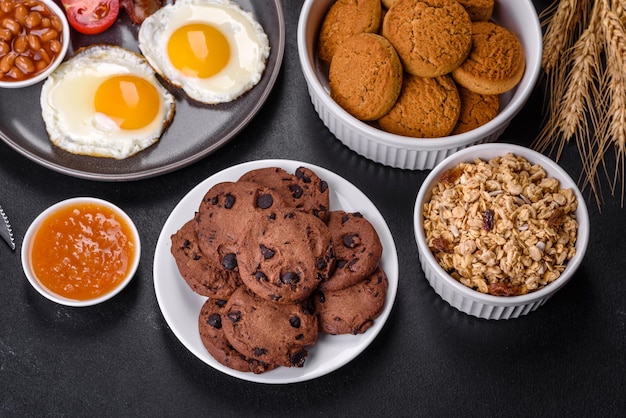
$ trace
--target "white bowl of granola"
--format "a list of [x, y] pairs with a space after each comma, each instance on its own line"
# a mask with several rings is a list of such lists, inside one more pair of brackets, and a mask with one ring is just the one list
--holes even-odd
[[418, 193], [414, 211], [414, 227], [420, 262], [425, 276], [437, 294], [452, 306], [467, 314], [486, 319], [510, 319], [529, 313], [541, 306], [571, 279], [584, 258], [589, 239], [589, 215], [583, 197], [576, 184], [563, 168], [547, 157], [526, 147], [501, 143], [488, 143], [469, 147], [449, 156], [434, 168], [425, 180]]

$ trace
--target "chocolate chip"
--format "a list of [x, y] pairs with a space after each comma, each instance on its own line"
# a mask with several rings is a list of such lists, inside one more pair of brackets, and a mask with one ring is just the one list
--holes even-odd
[[202, 255], [196, 252], [194, 252], [192, 258], [195, 261], [197, 261], [201, 259], [202, 257]]
[[363, 215], [359, 212], [355, 212], [351, 214], [353, 215], [351, 216], [358, 218], [363, 218]]
[[237, 311], [231, 311], [228, 313], [228, 317], [232, 323], [236, 323], [240, 321], [241, 319], [241, 312]]
[[257, 197], [256, 206], [262, 209], [266, 209], [272, 206], [273, 204], [273, 197], [269, 194], [262, 194]]
[[268, 279], [266, 275], [262, 272], [261, 271], [257, 271], [254, 273], [254, 277], [258, 280], [261, 281], [259, 280], [267, 281]]
[[342, 268], [347, 264], [347, 260], [343, 259], [337, 259], [336, 263], [336, 267], [338, 268]]
[[325, 297], [324, 293], [320, 292], [318, 292], [318, 294], [319, 302], [324, 303], [325, 303], [326, 300]]
[[295, 338], [295, 340], [299, 341], [303, 340], [305, 336], [303, 335], [305, 334], [298, 334]]
[[302, 166], [295, 171], [295, 174], [297, 178], [305, 183], [309, 183], [311, 182], [311, 178], [305, 174], [304, 169]]
[[281, 282], [285, 284], [294, 284], [298, 283], [300, 279], [299, 278], [296, 272], [287, 272], [280, 276], [280, 278]]
[[229, 301], [225, 300], [219, 299], [215, 301], [215, 302], [218, 307], [222, 307]]
[[297, 199], [301, 197], [302, 197], [303, 191], [303, 190], [299, 185], [295, 184], [292, 185], [288, 187], [292, 193], [292, 196]]
[[284, 215], [284, 219], [291, 219], [295, 218], [295, 214], [293, 212], [289, 212], [285, 214]]
[[293, 366], [298, 367], [303, 367], [305, 362], [306, 352], [304, 351], [299, 351], [290, 355], [290, 361]]
[[276, 213], [271, 213], [268, 217], [269, 220], [275, 220], [276, 218]]
[[270, 259], [273, 257], [274, 257], [275, 253], [274, 251], [261, 244], [260, 247], [261, 252], [265, 260]]
[[210, 199], [211, 206], [212, 205], [217, 205], [219, 202], [219, 200], [217, 196], [214, 196], [214, 197]]
[[349, 220], [350, 218], [349, 213], [348, 215], [347, 213], [342, 216], [341, 223], [343, 224]]
[[190, 247], [190, 241], [187, 239], [185, 239], [182, 246], [179, 248], [186, 250], [184, 249], [189, 249]]
[[225, 202], [224, 204], [226, 209], [231, 209], [234, 205], [236, 200], [235, 196], [234, 196], [229, 193], [225, 196]]
[[253, 353], [255, 357], [259, 357], [267, 354], [267, 349], [263, 348], [256, 347], [253, 349]]
[[326, 260], [325, 259], [320, 257], [316, 261], [316, 267], [318, 270], [322, 270], [326, 269], [327, 265], [328, 265]]
[[217, 313], [213, 313], [215, 314], [210, 315], [207, 322], [208, 324], [209, 325], [216, 329], [221, 329], [222, 327], [221, 319], [221, 315]]
[[230, 271], [234, 270], [237, 266], [237, 262], [236, 255], [233, 253], [229, 253], [224, 256], [222, 260], [222, 264], [224, 268]]
[[300, 328], [301, 324], [301, 321], [299, 317], [297, 316], [291, 316], [289, 321], [291, 326], [295, 328]]
[[360, 238], [358, 234], [346, 234], [342, 237], [342, 241], [343, 245], [347, 248], [351, 248], [352, 249], [356, 247], [360, 244]]
[[320, 190], [323, 194], [328, 188], [328, 184], [327, 182], [322, 180], [320, 184]]

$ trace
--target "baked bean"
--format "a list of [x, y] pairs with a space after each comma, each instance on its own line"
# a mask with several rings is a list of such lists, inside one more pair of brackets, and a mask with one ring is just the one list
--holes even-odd
[[48, 42], [48, 46], [51, 51], [55, 53], [59, 53], [60, 52], [62, 48], [62, 43], [58, 40], [54, 39]]
[[4, 1], [0, 3], [0, 10], [3, 12], [7, 14], [11, 12], [13, 10], [13, 6], [12, 2], [8, 1]]
[[21, 71], [25, 74], [30, 74], [34, 72], [35, 70], [35, 66], [32, 60], [26, 56], [20, 55], [15, 60], [15, 66]]
[[42, 42], [46, 42], [54, 39], [58, 37], [58, 32], [51, 28], [49, 28], [39, 36]]
[[35, 62], [36, 71], [39, 72], [43, 71], [48, 65], [45, 61], [42, 61], [40, 60]]
[[10, 52], [0, 59], [0, 71], [4, 73], [8, 73], [12, 67], [16, 58], [19, 55], [13, 51]]
[[11, 32], [7, 29], [3, 28], [0, 28], [0, 41], [4, 41], [5, 42], [10, 43], [13, 37]]
[[19, 23], [23, 25], [27, 16], [29, 12], [29, 11], [22, 3], [15, 8], [14, 13], [15, 18]]
[[43, 17], [41, 21], [41, 27], [46, 28], [48, 28], [52, 26], [51, 20], [47, 17]]
[[41, 45], [40, 38], [35, 34], [30, 33], [27, 37], [28, 43], [31, 49], [36, 51], [40, 49]]
[[51, 58], [47, 51], [44, 49], [42, 49], [39, 51], [40, 57], [46, 64], [49, 64], [51, 62]]
[[41, 14], [37, 11], [31, 11], [25, 19], [25, 23], [26, 27], [30, 29], [38, 27], [41, 24], [42, 18]]
[[18, 53], [21, 54], [25, 52], [29, 45], [28, 46], [28, 41], [27, 36], [23, 35], [19, 35], [15, 40], [13, 44], [13, 50]]
[[61, 33], [63, 29], [63, 25], [61, 20], [58, 16], [54, 15], [53, 14], [50, 18], [52, 25], [52, 26], [57, 32]]
[[7, 42], [1, 41], [0, 42], [0, 56], [5, 54], [9, 52], [11, 48], [9, 44]]
[[21, 25], [17, 21], [10, 18], [4, 18], [2, 21], [2, 27], [3, 27], [10, 31], [13, 35], [18, 35], [21, 31]]

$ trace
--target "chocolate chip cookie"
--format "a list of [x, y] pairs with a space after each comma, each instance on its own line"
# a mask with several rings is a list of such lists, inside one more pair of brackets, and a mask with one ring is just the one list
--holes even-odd
[[196, 221], [196, 231], [200, 248], [205, 254], [219, 253], [222, 259], [227, 256], [224, 262], [232, 264], [234, 260], [234, 255], [239, 244], [239, 239], [248, 227], [248, 220], [254, 213], [270, 211], [285, 205], [278, 193], [256, 183], [243, 182], [223, 182], [212, 186], [203, 198], [195, 217]]
[[240, 275], [244, 284], [261, 297], [280, 303], [302, 302], [309, 296], [322, 280], [328, 279], [333, 265], [332, 246], [329, 228], [316, 216], [293, 209], [278, 209], [269, 216], [263, 215], [257, 216], [244, 236], [237, 257]]
[[198, 327], [202, 343], [213, 358], [223, 365], [232, 369], [244, 372], [251, 372], [259, 374], [278, 367], [255, 359], [248, 358], [233, 348], [226, 338], [222, 326], [222, 322], [227, 301], [226, 300], [209, 298], [202, 306], [198, 320]]
[[331, 236], [335, 258], [335, 268], [330, 278], [321, 282], [319, 288], [326, 290], [337, 290], [351, 286], [362, 280], [369, 275], [378, 267], [382, 254], [382, 246], [379, 236], [372, 224], [358, 212], [350, 213], [343, 211], [331, 211], [328, 225]]
[[171, 252], [176, 262], [180, 274], [192, 290], [200, 295], [219, 298], [227, 298], [241, 283], [237, 270], [225, 268], [217, 257], [204, 254], [199, 246], [195, 231], [195, 220], [189, 220], [176, 233], [171, 236]]
[[268, 167], [249, 171], [242, 176], [238, 181], [241, 182], [253, 182], [269, 188], [279, 194], [285, 204], [316, 216], [326, 222], [328, 218], [329, 202], [329, 192], [327, 182], [323, 180], [313, 171], [305, 167], [300, 167], [292, 174], [281, 168], [277, 167]]
[[340, 290], [319, 290], [315, 292], [313, 300], [315, 310], [318, 316], [320, 332], [331, 334], [358, 334], [363, 333], [373, 325], [375, 319], [379, 316], [383, 309], [388, 287], [388, 280], [382, 268], [377, 268], [373, 274], [353, 286]]
[[235, 349], [247, 357], [256, 359], [265, 363], [289, 367], [303, 367], [308, 354], [306, 347], [313, 345], [317, 341], [318, 331], [317, 317], [306, 309], [302, 304], [283, 304], [275, 303], [259, 297], [244, 287], [240, 287], [229, 299], [225, 307], [225, 311], [222, 317], [222, 329], [227, 340]]

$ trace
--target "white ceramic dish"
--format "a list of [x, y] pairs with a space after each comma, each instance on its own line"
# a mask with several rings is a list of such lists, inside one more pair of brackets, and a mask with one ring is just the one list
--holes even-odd
[[65, 58], [70, 42], [70, 30], [68, 21], [64, 12], [53, 0], [39, 0], [43, 3], [55, 14], [59, 17], [63, 25], [62, 36], [62, 49], [53, 62], [41, 73], [34, 77], [19, 81], [0, 81], [0, 88], [4, 88], [15, 89], [30, 86], [38, 83], [46, 79], [60, 64]]
[[[523, 146], [499, 143], [472, 146], [460, 151], [449, 157], [432, 170], [423, 183], [418, 193], [414, 211], [414, 227], [420, 262], [426, 278], [437, 294], [452, 306], [465, 313], [485, 319], [508, 319], [527, 314], [541, 306], [559, 290], [569, 282], [584, 258], [588, 244], [590, 223], [585, 201], [575, 182], [556, 162], [537, 152]], [[429, 200], [433, 186], [437, 183], [442, 173], [462, 162], [472, 162], [477, 158], [488, 160], [505, 154], [511, 152], [543, 167], [549, 176], [558, 179], [562, 188], [568, 188], [574, 190], [578, 203], [576, 214], [578, 225], [575, 256], [568, 262], [565, 270], [555, 281], [534, 292], [519, 296], [505, 297], [483, 294], [465, 286], [451, 277], [439, 264], [428, 247], [424, 233], [422, 212], [423, 204]]]
[[[183, 345], [198, 358], [210, 366], [227, 374], [241, 379], [260, 383], [279, 384], [307, 381], [327, 374], [341, 367], [359, 355], [378, 336], [390, 313], [397, 293], [398, 279], [398, 262], [396, 248], [390, 231], [383, 217], [371, 201], [353, 185], [341, 177], [321, 167], [301, 162], [285, 160], [260, 160], [241, 164], [224, 170], [206, 179], [191, 190], [176, 206], [166, 221], [156, 244], [153, 273], [156, 296], [163, 315], [173, 332]], [[381, 265], [388, 277], [389, 285], [384, 310], [369, 330], [359, 335], [321, 335], [317, 342], [309, 351], [304, 368], [289, 368], [283, 367], [261, 374], [245, 373], [230, 369], [217, 362], [206, 350], [200, 339], [197, 322], [201, 307], [206, 298], [193, 292], [181, 277], [171, 253], [171, 237], [182, 225], [193, 217], [203, 197], [212, 185], [225, 181], [235, 181], [242, 175], [251, 170], [264, 167], [280, 167], [292, 173], [300, 166], [308, 167], [329, 184], [331, 210], [359, 211], [372, 223], [380, 237], [383, 248]]]
[[[24, 237], [21, 250], [21, 257], [23, 269], [26, 276], [31, 285], [43, 296], [52, 301], [63, 305], [75, 307], [84, 307], [96, 305], [112, 298], [123, 290], [133, 278], [135, 274], [139, 264], [141, 253], [141, 246], [140, 237], [136, 227], [132, 220], [122, 209], [110, 202], [101, 199], [89, 197], [76, 197], [59, 202], [49, 207], [36, 217], [29, 227]], [[49, 291], [46, 287], [41, 284], [31, 269], [30, 264], [30, 249], [31, 243], [39, 227], [45, 219], [53, 213], [60, 209], [78, 204], [83, 204], [85, 203], [96, 204], [110, 209], [123, 221], [129, 226], [135, 246], [134, 256], [127, 276], [116, 288], [111, 291], [96, 298], [85, 300], [79, 300], [69, 299]]]
[[492, 19], [515, 33], [520, 40], [525, 51], [526, 65], [525, 74], [517, 87], [501, 96], [501, 109], [496, 118], [476, 129], [462, 134], [441, 138], [410, 138], [385, 132], [354, 118], [330, 98], [326, 67], [318, 61], [316, 50], [317, 38], [320, 26], [328, 9], [335, 0], [306, 0], [301, 11], [297, 33], [298, 50], [301, 66], [314, 107], [325, 125], [346, 146], [364, 157], [386, 165], [398, 168], [423, 170], [432, 168], [446, 157], [458, 150], [477, 143], [493, 142], [499, 137], [526, 102], [531, 94], [539, 76], [542, 51], [542, 34], [539, 20], [534, 6], [530, 0], [496, 0]]

